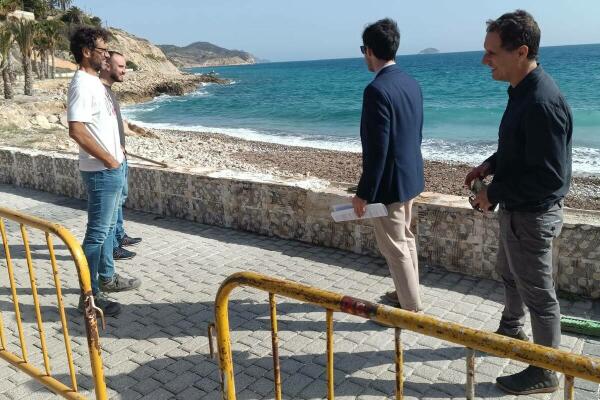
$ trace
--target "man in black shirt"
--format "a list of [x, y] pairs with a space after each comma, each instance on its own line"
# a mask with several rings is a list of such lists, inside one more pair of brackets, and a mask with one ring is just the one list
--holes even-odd
[[[110, 56], [105, 66], [100, 72], [100, 78], [106, 89], [107, 94], [110, 98], [116, 113], [118, 122], [121, 145], [124, 153], [126, 156], [125, 143], [125, 130], [130, 131], [123, 122], [118, 101], [114, 93], [111, 88], [115, 82], [122, 82], [124, 78], [126, 67], [125, 57], [121, 53], [114, 51], [109, 51]], [[117, 222], [114, 230], [115, 234], [113, 242], [113, 259], [118, 260], [131, 259], [137, 254], [123, 247], [138, 244], [143, 239], [130, 237], [125, 233], [123, 225], [123, 211], [122, 207], [125, 202], [128, 195], [128, 170], [127, 157], [123, 163], [124, 183], [122, 194], [122, 200], [118, 207]]]
[[[493, 79], [509, 82], [508, 103], [500, 124], [497, 151], [479, 166], [470, 171], [465, 180], [466, 185], [470, 187], [474, 179], [494, 175], [491, 184], [477, 193], [472, 205], [486, 211], [494, 204], [499, 204], [499, 245], [496, 269], [503, 281], [505, 290], [505, 306], [497, 333], [517, 339], [529, 340], [523, 329], [526, 304], [530, 312], [534, 343], [556, 348], [561, 344], [560, 311], [553, 279], [552, 244], [562, 229], [563, 213], [563, 199], [569, 189], [571, 174], [572, 113], [555, 83], [536, 61], [539, 47], [540, 30], [532, 16], [524, 11], [518, 10], [487, 22], [487, 33], [484, 44], [485, 52], [482, 62], [491, 68]], [[546, 393], [556, 391], [559, 385], [556, 373], [539, 367], [531, 366], [516, 374], [497, 378], [498, 387], [510, 393], [519, 394]]]

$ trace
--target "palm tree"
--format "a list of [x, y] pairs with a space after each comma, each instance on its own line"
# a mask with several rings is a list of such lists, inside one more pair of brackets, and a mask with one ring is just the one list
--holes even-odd
[[65, 11], [71, 6], [72, 2], [72, 0], [57, 0], [57, 2], [60, 7], [63, 11]]
[[48, 45], [48, 49], [52, 61], [51, 70], [51, 78], [54, 79], [55, 77], [55, 54], [56, 48], [59, 42], [62, 37], [62, 29], [64, 25], [61, 21], [57, 20], [48, 20], [42, 22], [40, 28], [42, 33], [45, 37]]
[[85, 13], [79, 8], [75, 6], [73, 6], [66, 11], [61, 18], [62, 20], [63, 21], [70, 24], [79, 25], [83, 24], [85, 21]]
[[36, 31], [36, 24], [34, 21], [24, 20], [19, 20], [11, 23], [11, 29], [15, 39], [21, 52], [24, 75], [24, 95], [33, 95], [32, 66], [32, 59], [34, 43], [34, 39]]
[[0, 0], [0, 15], [6, 16], [8, 14], [22, 7], [22, 0]]
[[44, 32], [38, 23], [38, 28], [35, 35], [34, 40], [34, 58], [33, 62], [36, 63], [35, 56], [36, 51], [39, 58], [39, 65], [37, 65], [36, 71], [39, 79], [48, 78], [48, 54], [50, 51], [50, 44], [48, 39]]
[[4, 26], [0, 30], [0, 71], [1, 71], [3, 80], [4, 96], [5, 99], [12, 99], [14, 95], [10, 77], [10, 73], [9, 69], [10, 65], [10, 51], [12, 47], [14, 40], [11, 30]]

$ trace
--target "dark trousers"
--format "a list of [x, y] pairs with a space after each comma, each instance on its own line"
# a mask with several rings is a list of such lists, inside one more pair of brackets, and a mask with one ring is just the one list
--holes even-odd
[[506, 332], [515, 334], [523, 325], [525, 314], [524, 306], [528, 307], [531, 317], [532, 330], [534, 342], [541, 345], [558, 348], [561, 340], [560, 319], [560, 310], [553, 279], [552, 245], [554, 239], [560, 234], [563, 223], [563, 214], [562, 205], [558, 204], [544, 212], [526, 212], [499, 210], [500, 238], [496, 269], [503, 281], [505, 292], [505, 305], [500, 325]]

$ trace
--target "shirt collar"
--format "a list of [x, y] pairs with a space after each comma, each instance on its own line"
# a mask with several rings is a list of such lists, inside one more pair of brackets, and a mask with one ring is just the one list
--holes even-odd
[[389, 67], [396, 65], [395, 61], [389, 61], [378, 71], [376, 73], [375, 77], [379, 76], [384, 70], [387, 70], [391, 68]]
[[531, 86], [538, 82], [544, 72], [540, 64], [538, 63], [536, 68], [526, 75], [520, 83], [515, 87], [509, 86], [508, 91], [509, 98], [519, 97], [528, 92]]

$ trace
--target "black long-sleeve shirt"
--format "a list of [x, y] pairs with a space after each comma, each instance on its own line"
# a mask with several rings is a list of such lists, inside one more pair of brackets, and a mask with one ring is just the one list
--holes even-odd
[[486, 160], [490, 165], [494, 178], [488, 189], [489, 202], [502, 204], [509, 211], [544, 211], [561, 200], [567, 194], [570, 185], [572, 169], [572, 116], [569, 106], [551, 77], [539, 66], [528, 74], [516, 87], [508, 89], [509, 100], [500, 124], [498, 146], [497, 152]]

